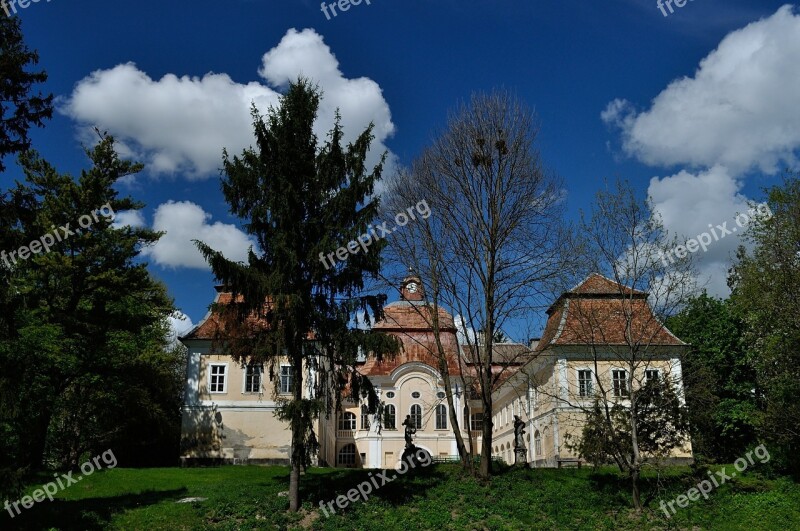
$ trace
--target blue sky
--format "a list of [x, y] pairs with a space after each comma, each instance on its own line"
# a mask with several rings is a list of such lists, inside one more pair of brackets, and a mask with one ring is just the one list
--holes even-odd
[[[349, 135], [375, 120], [379, 145], [390, 151], [394, 167], [409, 163], [444, 124], [448, 111], [475, 91], [505, 86], [537, 111], [541, 127], [539, 146], [544, 160], [566, 183], [570, 216], [588, 207], [604, 179], [628, 178], [644, 198], [649, 193], [670, 229], [690, 237], [734, 217], [748, 199], [761, 199], [761, 187], [778, 183], [781, 168], [795, 166], [800, 139], [800, 16], [781, 2], [694, 0], [665, 17], [653, 0], [553, 0], [524, 2], [460, 0], [371, 0], [327, 20], [318, 2], [302, 0], [157, 1], [43, 0], [18, 11], [28, 45], [38, 50], [50, 78], [45, 88], [58, 96], [58, 112], [45, 129], [33, 131], [34, 146], [62, 171], [78, 172], [86, 163], [80, 144], [91, 140], [86, 128], [95, 125], [117, 136], [125, 152], [148, 164], [145, 172], [119, 188], [147, 204], [142, 212], [126, 214], [123, 220], [168, 231], [165, 241], [146, 255], [152, 273], [166, 283], [179, 308], [196, 324], [214, 296], [213, 279], [188, 241], [198, 237], [238, 257], [248, 242], [228, 211], [218, 185], [222, 147], [238, 153], [250, 135], [247, 108], [252, 100], [264, 110], [291, 79], [302, 73], [319, 81], [326, 95], [319, 131], [327, 130], [334, 107], [341, 107]], [[724, 270], [738, 239], [731, 237], [697, 258], [711, 293], [724, 294]], [[19, 174], [13, 167], [0, 177], [3, 189]]]

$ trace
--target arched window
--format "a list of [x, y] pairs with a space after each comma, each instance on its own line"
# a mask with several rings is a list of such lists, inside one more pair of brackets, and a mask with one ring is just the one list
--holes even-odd
[[410, 413], [412, 424], [416, 429], [422, 429], [422, 410], [420, 404], [415, 404], [411, 406]]
[[356, 418], [354, 414], [350, 412], [342, 412], [339, 417], [339, 423], [338, 430], [356, 430]]
[[394, 405], [389, 404], [385, 406], [384, 411], [384, 415], [383, 428], [392, 430], [396, 429], [396, 410]]
[[541, 456], [542, 454], [542, 446], [541, 435], [540, 433], [537, 429], [534, 434], [534, 450], [535, 456]]
[[369, 417], [369, 411], [367, 405], [361, 405], [361, 430], [369, 430], [370, 426]]
[[338, 455], [337, 464], [343, 466], [355, 466], [356, 462], [356, 449], [355, 445], [351, 443], [352, 444], [348, 444], [341, 448]]
[[443, 404], [439, 404], [436, 408], [436, 429], [442, 430], [447, 429], [447, 407]]

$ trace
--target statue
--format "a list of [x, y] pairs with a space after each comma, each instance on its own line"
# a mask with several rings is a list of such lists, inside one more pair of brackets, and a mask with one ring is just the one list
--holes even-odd
[[524, 428], [525, 424], [517, 415], [514, 415], [514, 423], [515, 443], [514, 447], [515, 465], [523, 465], [527, 463], [527, 448], [525, 444], [524, 435], [526, 433]]
[[515, 444], [515, 448], [525, 448], [524, 434], [526, 433], [524, 428], [525, 422], [521, 420], [519, 416], [514, 415], [514, 422]]
[[406, 449], [411, 449], [415, 448], [413, 443], [412, 436], [416, 433], [416, 429], [414, 427], [413, 422], [409, 414], [408, 414], [402, 424], [405, 428], [405, 437]]
[[382, 426], [384, 414], [385, 406], [384, 401], [380, 400], [377, 407], [376, 421], [377, 427], [376, 432], [380, 435], [382, 431]]

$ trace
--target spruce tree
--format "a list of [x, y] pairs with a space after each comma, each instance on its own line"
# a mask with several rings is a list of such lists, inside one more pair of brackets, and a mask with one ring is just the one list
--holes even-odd
[[[321, 259], [367, 232], [378, 212], [379, 200], [371, 196], [382, 172], [385, 155], [370, 172], [365, 162], [373, 137], [371, 125], [345, 147], [339, 113], [325, 143], [319, 143], [313, 129], [321, 97], [319, 89], [302, 79], [290, 84], [278, 107], [270, 109], [265, 118], [252, 108], [257, 148], [245, 149], [240, 156], [223, 155], [224, 172], [222, 190], [233, 214], [244, 220], [245, 231], [254, 236], [260, 249], [249, 253], [247, 264], [230, 261], [200, 241], [197, 245], [211, 265], [214, 274], [233, 293], [234, 303], [227, 308], [233, 327], [226, 320], [226, 336], [214, 342], [214, 350], [226, 353], [238, 362], [264, 364], [272, 375], [278, 362], [288, 359], [293, 371], [291, 399], [281, 403], [277, 417], [289, 422], [292, 434], [289, 500], [291, 512], [300, 509], [299, 483], [301, 467], [306, 465], [317, 446], [313, 426], [320, 414], [338, 410], [345, 389], [355, 398], [366, 398], [373, 414], [378, 403], [368, 379], [359, 374], [356, 366], [359, 352], [381, 356], [397, 352], [399, 344], [393, 337], [353, 327], [353, 319], [360, 314], [368, 322], [381, 317], [385, 294], [365, 294], [365, 282], [379, 274], [383, 242], [373, 242], [366, 252], [347, 253], [346, 259], [333, 263]], [[304, 369], [315, 368], [317, 373], [313, 394], [304, 396]]]
[[47, 81], [47, 74], [43, 71], [34, 72], [27, 70], [31, 66], [37, 64], [39, 59], [38, 53], [27, 48], [23, 40], [19, 17], [0, 16], [0, 86], [0, 174], [6, 170], [2, 159], [7, 155], [23, 152], [30, 148], [30, 141], [28, 137], [28, 129], [33, 125], [41, 127], [44, 121], [52, 116], [52, 104], [53, 96], [32, 92], [33, 85]]

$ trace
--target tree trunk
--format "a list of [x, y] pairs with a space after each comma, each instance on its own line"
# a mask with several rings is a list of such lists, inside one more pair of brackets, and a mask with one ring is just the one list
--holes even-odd
[[480, 466], [479, 475], [484, 478], [490, 477], [492, 472], [492, 464], [491, 460], [492, 454], [492, 388], [492, 383], [491, 364], [487, 364], [485, 368], [486, 373], [482, 379], [483, 416], [482, 429], [481, 459]]
[[641, 468], [641, 456], [638, 439], [638, 419], [636, 407], [637, 396], [637, 392], [633, 390], [632, 379], [630, 384], [631, 418], [631, 432], [632, 454], [631, 473], [633, 505], [637, 512], [642, 512], [642, 506], [640, 498], [639, 486], [638, 482]]
[[642, 505], [640, 496], [639, 483], [640, 469], [639, 471], [638, 465], [633, 465], [635, 466], [631, 469], [630, 478], [631, 476], [632, 497], [634, 508], [636, 509], [637, 513], [641, 513], [642, 509]]
[[[296, 513], [301, 506], [300, 491], [300, 476], [304, 455], [304, 447], [305, 421], [302, 417], [302, 408], [294, 408], [291, 422], [292, 434], [291, 457], [291, 465], [289, 489], [289, 510]], [[303, 367], [302, 348], [293, 356], [292, 367], [293, 400], [298, 404], [302, 399]]]
[[[437, 325], [435, 335], [439, 361], [439, 370], [443, 380], [448, 407], [450, 421], [456, 442], [458, 453], [464, 468], [471, 471], [472, 469], [472, 461], [466, 447], [460, 428], [460, 424], [458, 420], [458, 412], [455, 410], [450, 376], [447, 361], [438, 331], [438, 321], [434, 321]], [[467, 396], [465, 387], [464, 392], [466, 401]]]
[[22, 446], [22, 465], [32, 471], [37, 471], [41, 469], [44, 461], [47, 437], [52, 417], [52, 411], [48, 406], [27, 428], [28, 439]]

